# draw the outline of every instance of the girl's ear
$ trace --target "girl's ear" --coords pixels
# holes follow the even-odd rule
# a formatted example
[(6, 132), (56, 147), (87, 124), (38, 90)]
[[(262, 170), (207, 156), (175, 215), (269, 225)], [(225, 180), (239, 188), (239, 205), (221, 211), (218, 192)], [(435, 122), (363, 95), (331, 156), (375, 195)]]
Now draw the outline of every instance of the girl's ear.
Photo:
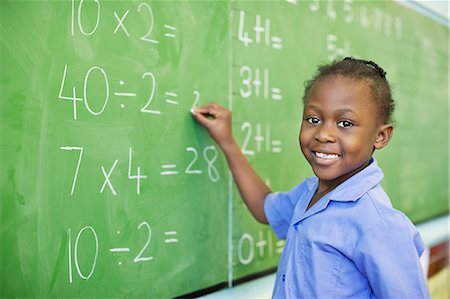
[(393, 128), (392, 124), (386, 124), (379, 127), (377, 137), (374, 144), (375, 149), (381, 149), (387, 145), (390, 141), (392, 137), (393, 132)]

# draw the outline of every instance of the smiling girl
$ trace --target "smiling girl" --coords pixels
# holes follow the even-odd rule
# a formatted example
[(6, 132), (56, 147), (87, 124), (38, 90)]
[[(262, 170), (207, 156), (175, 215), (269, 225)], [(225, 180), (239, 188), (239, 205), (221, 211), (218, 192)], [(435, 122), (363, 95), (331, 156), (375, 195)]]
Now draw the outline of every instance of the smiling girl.
[(305, 180), (287, 193), (273, 193), (245, 159), (232, 135), (231, 124), (231, 112), (214, 103), (195, 108), (192, 113), (196, 120), (205, 127), (224, 153), (240, 193), (250, 211), (259, 222), (270, 224), (278, 237), (287, 240), (278, 266), (273, 298), (430, 298), (419, 259), (425, 247), (418, 232), (406, 215), (392, 207), (390, 200), (380, 185), (383, 174), (372, 155), (374, 150), (383, 148), (389, 143), (393, 132), (391, 121), (394, 105), (385, 73), (375, 62), (351, 58), (346, 58), (321, 67), (312, 80), (307, 82), (304, 97), (304, 108), (299, 138), (301, 151), (311, 166), (315, 176)]

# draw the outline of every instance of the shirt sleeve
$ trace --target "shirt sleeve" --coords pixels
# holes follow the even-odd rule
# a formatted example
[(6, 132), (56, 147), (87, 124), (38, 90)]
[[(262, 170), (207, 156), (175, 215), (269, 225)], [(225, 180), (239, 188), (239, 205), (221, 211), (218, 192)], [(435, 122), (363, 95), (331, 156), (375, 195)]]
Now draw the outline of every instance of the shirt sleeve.
[(288, 192), (279, 193), (277, 192), (268, 194), (265, 200), (264, 205), (264, 209), (266, 217), (270, 225), (276, 234), (278, 238), (285, 239), (290, 225), (291, 220), (293, 216), (295, 207), (301, 196), (307, 189), (305, 181)]
[(369, 231), (364, 233), (354, 253), (353, 259), (356, 265), (363, 274), (367, 277), (373, 291), (377, 298), (430, 298), (426, 283), (426, 279), (421, 266), (419, 258), (425, 247), (419, 233), (411, 222), (403, 214), (399, 213), (385, 218), (381, 220), (373, 227)]

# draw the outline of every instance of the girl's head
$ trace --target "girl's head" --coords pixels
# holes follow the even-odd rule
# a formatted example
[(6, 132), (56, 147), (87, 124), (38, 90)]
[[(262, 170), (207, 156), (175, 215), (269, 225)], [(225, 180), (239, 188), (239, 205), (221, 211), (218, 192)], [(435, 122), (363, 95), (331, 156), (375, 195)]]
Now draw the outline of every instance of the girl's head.
[(318, 72), (312, 80), (308, 82), (305, 93), (303, 117), (299, 139), (302, 152), (312, 167), (314, 172), (322, 182), (327, 182), (334, 187), (368, 165), (374, 150), (382, 148), (388, 144), (392, 135), (393, 127), (390, 123), (394, 105), (391, 95), (389, 85), (385, 77), (385, 72), (373, 62), (348, 58), (343, 60), (320, 67)]
[(306, 85), (303, 100), (305, 102), (312, 87), (316, 82), (334, 76), (341, 76), (353, 80), (362, 81), (366, 83), (370, 86), (372, 97), (379, 109), (378, 117), (386, 124), (388, 123), (392, 123), (392, 116), (395, 106), (394, 100), (392, 99), (390, 86), (386, 78), (386, 72), (374, 62), (347, 57), (342, 60), (335, 61), (331, 63), (319, 67), (317, 72), (312, 80), (306, 82)]

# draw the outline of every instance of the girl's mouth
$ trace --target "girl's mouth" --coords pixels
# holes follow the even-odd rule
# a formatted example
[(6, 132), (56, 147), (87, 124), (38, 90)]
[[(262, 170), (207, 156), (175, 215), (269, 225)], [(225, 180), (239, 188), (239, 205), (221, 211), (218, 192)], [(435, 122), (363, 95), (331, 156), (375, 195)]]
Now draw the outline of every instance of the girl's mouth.
[(339, 155), (337, 154), (330, 153), (330, 154), (319, 152), (313, 151), (314, 155), (319, 158), (326, 159), (335, 159), (339, 158)]

